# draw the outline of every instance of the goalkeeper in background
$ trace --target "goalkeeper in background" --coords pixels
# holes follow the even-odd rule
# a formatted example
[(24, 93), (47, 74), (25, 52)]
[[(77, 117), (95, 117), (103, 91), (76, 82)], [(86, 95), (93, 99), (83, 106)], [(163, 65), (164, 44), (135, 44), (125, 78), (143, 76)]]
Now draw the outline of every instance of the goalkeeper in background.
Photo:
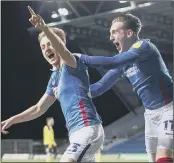
[(46, 162), (51, 162), (53, 159), (53, 157), (55, 153), (55, 148), (57, 145), (55, 141), (54, 135), (53, 124), (54, 126), (54, 121), (53, 117), (50, 117), (46, 118), (46, 125), (44, 126), (43, 133), (43, 143), (45, 147), (45, 149), (47, 156)]

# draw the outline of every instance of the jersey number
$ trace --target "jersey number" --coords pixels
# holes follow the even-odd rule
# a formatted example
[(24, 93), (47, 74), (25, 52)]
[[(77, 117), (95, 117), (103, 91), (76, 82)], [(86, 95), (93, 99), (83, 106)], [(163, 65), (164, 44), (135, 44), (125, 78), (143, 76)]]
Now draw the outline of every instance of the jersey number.
[(172, 126), (174, 125), (173, 120), (168, 120), (163, 122), (164, 124), (164, 130), (174, 131), (173, 130), (174, 127)]
[(75, 151), (76, 153), (78, 149), (81, 145), (77, 143), (74, 143), (69, 146), (67, 151), (70, 152), (74, 153)]

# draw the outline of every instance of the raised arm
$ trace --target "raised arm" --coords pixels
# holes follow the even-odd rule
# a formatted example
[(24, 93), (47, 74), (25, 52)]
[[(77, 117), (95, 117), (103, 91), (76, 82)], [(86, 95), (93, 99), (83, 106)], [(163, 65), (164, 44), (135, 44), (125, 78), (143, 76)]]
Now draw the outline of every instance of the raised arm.
[(90, 86), (90, 93), (89, 91), (88, 95), (93, 98), (94, 97), (96, 97), (102, 94), (111, 88), (116, 82), (120, 77), (121, 79), (121, 72), (119, 68), (115, 69), (112, 69), (107, 72), (102, 78), (102, 79), (98, 81), (98, 82), (91, 85)]
[(67, 65), (73, 68), (76, 68), (77, 66), (76, 60), (74, 56), (72, 54), (67, 48), (66, 46), (60, 38), (61, 37), (59, 37), (47, 26), (46, 26), (42, 29), (45, 34), (49, 40), (50, 40), (53, 47), (59, 56), (64, 60)]
[(45, 23), (43, 19), (40, 15), (36, 14), (35, 13), (31, 7), (29, 6), (28, 5), (29, 12), (30, 10), (31, 18), (28, 20), (35, 26), (33, 27), (39, 28), (43, 31), (49, 40), (50, 40), (53, 47), (57, 53), (57, 55), (61, 55), (59, 56), (64, 60), (67, 65), (73, 68), (76, 68), (77, 66), (76, 60), (74, 56), (72, 54), (67, 48), (65, 44), (60, 38), (60, 37), (55, 34)]
[(89, 66), (102, 66), (102, 67), (111, 69), (125, 64), (129, 62), (135, 61), (139, 58), (141, 57), (144, 58), (147, 56), (149, 48), (148, 50), (147, 46), (148, 48), (148, 43), (145, 41), (140, 41), (135, 44), (139, 43), (139, 47), (133, 45), (129, 51), (121, 53), (116, 55), (112, 57), (97, 56), (79, 55), (81, 61), (82, 61)]

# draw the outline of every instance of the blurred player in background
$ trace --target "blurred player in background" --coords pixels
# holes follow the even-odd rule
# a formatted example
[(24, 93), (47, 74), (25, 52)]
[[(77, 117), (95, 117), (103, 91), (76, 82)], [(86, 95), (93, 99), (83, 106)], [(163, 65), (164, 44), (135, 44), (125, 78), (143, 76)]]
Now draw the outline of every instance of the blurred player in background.
[(119, 78), (125, 77), (129, 80), (133, 87), (133, 89), (138, 95), (142, 101), (145, 108), (145, 137), (146, 149), (150, 162), (173, 162), (172, 154), (173, 148), (173, 103), (173, 82), (159, 51), (156, 46), (147, 39), (139, 39), (139, 33), (142, 26), (141, 22), (139, 18), (131, 14), (122, 14), (113, 20), (110, 30), (110, 40), (112, 41), (119, 53), (113, 57), (96, 56), (80, 55), (77, 54), (83, 62), (89, 66), (94, 67), (102, 67), (108, 69), (110, 69), (99, 82), (91, 85), (89, 95), (91, 97), (95, 97), (100, 95), (112, 87)]
[(10, 118), (6, 120), (1, 123), (2, 133), (6, 134), (9, 132), (5, 130), (11, 126), (11, 125), (32, 120), (37, 118), (46, 112), (50, 106), (54, 103), (56, 99), (59, 100), (64, 117), (66, 121), (66, 125), (68, 130), (70, 144), (61, 158), (60, 162), (94, 162), (96, 153), (103, 144), (104, 140), (104, 132), (103, 128), (101, 124), (101, 120), (92, 101), (92, 99), (88, 97), (88, 93), (90, 85), (88, 73), (87, 66), (76, 57), (67, 49), (66, 44), (66, 38), (65, 33), (61, 29), (55, 28), (51, 28), (46, 25), (43, 19), (39, 15), (35, 14), (31, 7), (28, 7), (31, 17), (29, 20), (33, 26), (42, 30), (38, 38), (40, 45), (41, 50), (44, 57), (48, 62), (53, 67), (52, 72), (46, 91), (42, 97), (37, 104), (31, 107), (25, 111)]
[(50, 117), (46, 118), (46, 124), (43, 129), (43, 143), (45, 147), (45, 149), (47, 156), (46, 162), (50, 162), (53, 161), (53, 157), (54, 157), (56, 151), (56, 147), (57, 145), (55, 141), (54, 133), (53, 124), (54, 126), (54, 121), (53, 117)]
[(103, 149), (103, 146), (101, 146), (101, 147), (96, 154), (96, 162), (102, 162), (101, 159), (102, 154), (101, 153)]

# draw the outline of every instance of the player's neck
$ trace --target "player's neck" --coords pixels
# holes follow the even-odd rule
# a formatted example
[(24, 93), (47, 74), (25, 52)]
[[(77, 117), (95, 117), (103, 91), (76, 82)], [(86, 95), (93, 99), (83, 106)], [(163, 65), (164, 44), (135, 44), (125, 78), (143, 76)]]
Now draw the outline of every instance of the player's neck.
[(133, 38), (132, 36), (131, 43), (130, 41), (131, 46), (135, 43), (140, 40), (138, 36), (134, 36)]
[(136, 43), (139, 39), (139, 37), (137, 36), (133, 36), (129, 41), (127, 45), (126, 51), (130, 49), (134, 43)]
[(48, 124), (46, 125), (50, 128), (52, 128), (52, 125), (48, 125)]
[(61, 70), (62, 66), (63, 66), (64, 62), (61, 58), (59, 62), (59, 63), (55, 65), (53, 65), (53, 69), (56, 69)]

